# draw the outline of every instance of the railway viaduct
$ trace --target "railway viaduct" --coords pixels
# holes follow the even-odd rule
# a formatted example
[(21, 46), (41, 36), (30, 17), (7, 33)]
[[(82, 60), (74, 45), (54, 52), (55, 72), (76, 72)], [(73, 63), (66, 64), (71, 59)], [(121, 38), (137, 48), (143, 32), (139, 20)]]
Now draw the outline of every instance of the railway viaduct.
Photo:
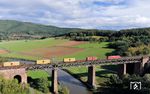
[(92, 88), (96, 87), (95, 82), (95, 65), (119, 65), (118, 75), (119, 74), (121, 76), (127, 73), (132, 74), (142, 74), (144, 72), (145, 66), (149, 64), (150, 62), (150, 57), (148, 56), (144, 57), (127, 57), (119, 59), (113, 60), (108, 60), (106, 59), (102, 60), (90, 61), (86, 61), (70, 63), (64, 63), (60, 62), (56, 65), (57, 64), (38, 65), (32, 64), (34, 65), (28, 65), (17, 67), (0, 67), (0, 75), (1, 75), (6, 79), (12, 79), (17, 78), (20, 83), (27, 83), (27, 76), (26, 71), (29, 70), (43, 69), (47, 69), (51, 68), (52, 70), (52, 89), (55, 94), (58, 94), (58, 79), (57, 68), (72, 67), (72, 66), (76, 67), (81, 66), (88, 66), (88, 77), (87, 84)]

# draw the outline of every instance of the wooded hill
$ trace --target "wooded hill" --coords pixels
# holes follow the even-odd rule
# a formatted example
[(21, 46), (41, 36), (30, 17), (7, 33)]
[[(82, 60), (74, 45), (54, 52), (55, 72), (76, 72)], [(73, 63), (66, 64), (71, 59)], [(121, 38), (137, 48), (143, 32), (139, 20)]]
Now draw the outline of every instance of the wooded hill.
[(71, 31), (76, 30), (78, 29), (70, 28), (60, 28), (58, 27), (45, 25), (32, 23), (28, 22), (23, 22), (11, 20), (0, 20), (0, 38), (3, 39), (22, 39), (37, 38), (47, 37), (60, 35), (65, 34), (69, 32), (73, 32)]

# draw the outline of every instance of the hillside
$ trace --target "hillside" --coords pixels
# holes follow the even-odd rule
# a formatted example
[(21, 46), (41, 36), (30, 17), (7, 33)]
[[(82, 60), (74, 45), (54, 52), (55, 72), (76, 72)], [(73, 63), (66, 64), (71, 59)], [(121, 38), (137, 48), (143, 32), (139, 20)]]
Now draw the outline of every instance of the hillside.
[[(125, 34), (130, 35), (135, 35), (140, 34), (140, 35), (144, 33), (149, 35), (150, 29), (150, 28), (142, 28), (130, 29), (122, 30), (114, 32), (116, 30), (106, 30), (90, 29), (86, 29), (70, 28), (62, 28), (54, 26), (38, 24), (27, 22), (23, 22), (12, 20), (0, 20), (0, 39), (8, 40), (15, 39), (36, 39), (48, 37), (64, 35), (70, 35), (70, 34), (74, 36), (74, 33), (78, 34), (76, 35), (84, 36), (81, 34), (86, 34), (86, 36), (92, 35), (101, 36), (109, 36), (113, 37), (118, 35), (118, 37), (124, 36)], [(70, 33), (72, 33), (73, 31), (73, 34)], [(140, 32), (142, 33), (139, 33)], [(145, 33), (146, 32), (148, 33)]]
[(58, 35), (64, 34), (70, 32), (74, 30), (78, 30), (77, 29), (65, 28), (61, 28), (53, 26), (44, 25), (32, 23), (27, 22), (23, 22), (11, 20), (0, 20), (0, 38), (3, 39), (13, 39), (28, 38), (35, 38), (48, 37)]

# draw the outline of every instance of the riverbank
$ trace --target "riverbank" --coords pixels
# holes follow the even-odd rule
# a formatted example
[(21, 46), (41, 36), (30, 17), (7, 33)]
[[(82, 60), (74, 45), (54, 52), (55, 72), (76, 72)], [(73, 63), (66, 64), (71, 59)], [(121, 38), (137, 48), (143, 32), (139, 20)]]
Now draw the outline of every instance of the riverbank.
[[(96, 66), (96, 81), (95, 79), (96, 87), (98, 88), (102, 88), (104, 87), (106, 82), (109, 80), (110, 76), (117, 73), (116, 71), (117, 67), (118, 66), (112, 65), (108, 65), (110, 66)], [(87, 71), (88, 71), (87, 69), (89, 68), (85, 67), (75, 67), (77, 68), (71, 67), (73, 68), (63, 69), (65, 71), (77, 79), (85, 85), (86, 85), (86, 86), (89, 90), (94, 91), (96, 90), (96, 88), (94, 89), (90, 89), (90, 87), (87, 83), (87, 75), (88, 77)]]
[(81, 80), (79, 76), (70, 71), (66, 69), (63, 69), (64, 71), (68, 73), (72, 76), (77, 79), (81, 82), (86, 86), (88, 90), (93, 91), (93, 89), (91, 89), (91, 88), (87, 83), (86, 81)]

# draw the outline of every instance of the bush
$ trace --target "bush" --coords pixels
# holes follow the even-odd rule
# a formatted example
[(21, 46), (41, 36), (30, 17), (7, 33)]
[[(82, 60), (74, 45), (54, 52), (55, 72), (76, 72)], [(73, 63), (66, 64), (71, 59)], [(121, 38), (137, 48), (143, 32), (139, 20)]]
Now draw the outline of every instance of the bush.
[(49, 91), (49, 87), (48, 89), (49, 83), (47, 78), (39, 78), (37, 81), (38, 90), (44, 92), (44, 93), (48, 93)]
[(2, 78), (0, 78), (0, 90), (1, 94), (29, 94), (29, 89), (28, 85), (21, 86), (23, 85), (21, 83), (20, 85), (16, 79), (12, 80), (6, 80)]

